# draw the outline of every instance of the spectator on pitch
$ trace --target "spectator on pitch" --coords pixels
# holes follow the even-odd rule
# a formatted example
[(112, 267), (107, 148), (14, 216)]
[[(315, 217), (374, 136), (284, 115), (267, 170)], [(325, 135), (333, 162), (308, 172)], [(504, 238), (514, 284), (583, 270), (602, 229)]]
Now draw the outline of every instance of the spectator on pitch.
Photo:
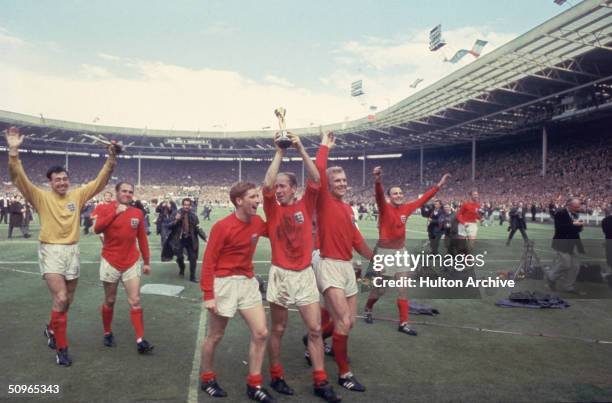
[(24, 222), (26, 218), (26, 214), (25, 201), (23, 204), (21, 196), (16, 195), (13, 200), (10, 204), (8, 210), (9, 216), (8, 239), (12, 239), (13, 228), (19, 228), (24, 238), (29, 238), (30, 236), (25, 229)]
[(578, 214), (582, 204), (579, 198), (572, 198), (567, 201), (565, 208), (557, 209), (554, 216), (554, 222), (555, 230), (552, 242), (552, 247), (556, 252), (552, 267), (545, 272), (545, 278), (549, 287), (553, 290), (558, 290), (570, 293), (577, 293), (575, 286), (576, 281), (579, 271), (579, 261), (575, 251), (584, 255), (585, 251), (580, 236), (584, 224)]
[(8, 211), (9, 201), (10, 199), (6, 196), (2, 197), (0, 197), (0, 224), (2, 223), (7, 224), (7, 218), (9, 214)]
[(201, 390), (214, 397), (225, 397), (228, 393), (218, 384), (214, 366), (214, 358), (216, 349), (224, 335), (229, 320), (238, 311), (248, 326), (251, 336), (249, 350), (247, 386), (247, 395), (250, 399), (261, 402), (272, 403), (276, 401), (263, 386), (262, 369), (268, 332), (266, 318), (258, 282), (253, 273), (253, 258), (259, 238), (268, 234), (266, 224), (257, 214), (257, 209), (260, 202), (259, 192), (254, 184), (246, 182), (237, 182), (230, 190), (230, 199), (236, 208), (235, 212), (216, 222), (211, 229), (209, 242), (204, 255), (200, 282), (204, 300), (204, 308), (208, 310), (208, 326), (206, 338), (202, 345)]
[(196, 214), (191, 210), (192, 206), (191, 198), (184, 198), (181, 203), (182, 207), (175, 215), (173, 221), (167, 224), (171, 231), (162, 249), (162, 261), (172, 260), (173, 256), (176, 256), (176, 261), (179, 268), (179, 275), (184, 276), (185, 267), (184, 252), (186, 252), (188, 257), (190, 274), (189, 280), (192, 282), (197, 282), (196, 275), (196, 267), (198, 255), (199, 243), (199, 237), (206, 242), (206, 235), (203, 230), (199, 227), (199, 220)]
[(498, 212), (499, 214), (499, 225), (502, 226), (503, 224), (507, 219), (507, 215), (508, 213), (505, 205), (501, 205), (499, 208)]
[(94, 204), (90, 201), (88, 201), (85, 205), (81, 211), (83, 230), (83, 234), (88, 236), (90, 228), (93, 226), (93, 220), (91, 216), (94, 210)]
[(467, 240), (467, 244), (469, 251), (473, 251), (474, 246), (478, 230), (478, 221), (482, 220), (479, 210), (480, 210), (479, 195), (478, 191), (474, 190), (469, 192), (470, 200), (463, 203), (456, 215), (456, 218), (459, 224), (458, 227), (458, 238)]
[(535, 222), (536, 220), (536, 218), (537, 208), (535, 203), (532, 203), (530, 209), (532, 218), (532, 222)]
[(156, 214), (158, 214), (156, 221), (156, 233), (161, 236), (161, 240), (162, 246), (170, 233), (170, 229), (167, 225), (165, 226), (163, 225), (164, 221), (165, 223), (171, 222), (172, 218), (176, 216), (177, 207), (170, 197), (166, 197), (162, 202), (157, 205), (156, 210)]
[(438, 254), (439, 244), (441, 238), (443, 234), (440, 227), (440, 219), (444, 213), (443, 211), (442, 204), (440, 200), (434, 200), (433, 207), (429, 210), (427, 230), (430, 242), (431, 248), (431, 252), (434, 254)]
[(320, 174), (307, 153), (298, 136), (289, 132), (288, 137), (303, 159), (305, 170), (308, 176), (308, 182), (302, 198), (298, 199), (296, 195), (298, 188), (296, 175), (290, 172), (278, 173), (285, 151), (276, 144), (276, 153), (266, 173), (263, 186), (264, 206), (272, 253), (272, 264), (269, 272), (266, 298), (270, 304), (271, 324), (271, 332), (268, 338), (268, 349), (271, 380), (270, 386), (279, 393), (293, 396), (294, 392), (284, 379), (284, 368), (280, 362), (281, 348), (281, 340), (286, 328), (288, 319), (288, 308), (292, 305), (296, 305), (309, 332), (303, 339), (308, 348), (313, 370), (314, 393), (330, 403), (340, 401), (328, 381), (324, 365), (324, 350), (321, 329), (319, 294), (311, 262), (312, 258), (313, 230), (312, 222), (320, 186)]
[[(398, 185), (389, 187), (387, 191), (389, 202), (385, 199), (385, 194), (382, 183), (383, 170), (378, 166), (374, 168), (376, 202), (379, 207), (380, 214), (379, 225), (379, 237), (375, 254), (384, 256), (383, 261), (387, 261), (386, 256), (393, 256), (406, 253), (406, 244), (405, 237), (407, 220), (413, 212), (422, 207), (443, 187), (450, 175), (448, 174), (443, 175), (439, 182), (425, 193), (418, 199), (405, 203), (402, 189)], [(416, 336), (417, 332), (408, 325), (409, 312), (408, 287), (396, 287), (398, 292), (396, 303), (399, 315), (399, 322), (398, 331), (408, 335)], [(410, 277), (411, 267), (401, 266), (396, 262), (392, 264), (385, 264), (380, 274), (385, 277), (393, 278), (399, 282)], [(373, 317), (372, 313), (374, 305), (385, 292), (385, 288), (374, 288), (369, 294), (364, 313), (366, 323), (373, 323)], [(430, 217), (434, 217), (437, 226), (442, 211), (440, 200), (436, 200), (430, 210)], [(437, 252), (439, 238), (433, 242)]]
[(606, 259), (607, 267), (603, 271), (603, 278), (607, 281), (608, 285), (612, 288), (612, 203), (606, 210), (606, 217), (602, 220), (601, 225), (605, 237), (605, 241)]
[(353, 249), (370, 261), (372, 252), (359, 231), (351, 208), (343, 199), (347, 192), (347, 178), (343, 168), (335, 166), (327, 168), (328, 152), (335, 146), (335, 136), (329, 131), (325, 136), (316, 159), (316, 165), (321, 178), (321, 187), (317, 204), (317, 237), (320, 241), (320, 259), (315, 270), (318, 288), (325, 300), (325, 305), (331, 314), (334, 325), (333, 336), (333, 348), (339, 371), (338, 383), (348, 390), (363, 392), (365, 388), (355, 377), (350, 370), (348, 359), (348, 334), (353, 325), (357, 311), (357, 283), (352, 263)]
[(445, 203), (443, 206), (443, 213), (438, 220), (439, 230), (441, 232), (444, 239), (444, 243), (448, 253), (453, 254), (455, 253), (454, 248), (454, 243), (453, 243), (457, 236), (457, 223), (456, 219), (455, 214), (452, 210), (452, 207), (450, 203)]
[(146, 274), (150, 274), (150, 256), (148, 242), (144, 225), (144, 215), (141, 210), (130, 205), (134, 195), (134, 186), (128, 183), (121, 182), (116, 185), (116, 201), (105, 205), (99, 210), (94, 229), (95, 233), (103, 233), (104, 237), (100, 267), (100, 280), (104, 285), (105, 299), (101, 309), (104, 333), (103, 344), (107, 347), (115, 347), (115, 339), (111, 328), (118, 286), (120, 280), (125, 288), (130, 309), (130, 317), (136, 336), (137, 351), (142, 354), (152, 351), (154, 347), (144, 337), (143, 309), (140, 303), (140, 283), (141, 269)]
[(207, 220), (210, 221), (211, 219), (210, 214), (211, 216), (212, 209), (212, 205), (210, 201), (207, 201), (205, 205), (204, 206), (202, 216), (203, 216), (203, 220)]
[(59, 365), (70, 366), (72, 362), (68, 352), (68, 344), (66, 334), (69, 307), (73, 301), (80, 272), (78, 240), (80, 233), (79, 228), (80, 212), (83, 205), (105, 187), (116, 163), (117, 147), (112, 144), (108, 146), (108, 159), (95, 180), (73, 191), (69, 191), (70, 179), (65, 168), (58, 166), (50, 168), (46, 173), (52, 191), (45, 191), (33, 185), (25, 173), (19, 157), (19, 148), (24, 138), (14, 126), (5, 131), (9, 154), (9, 172), (13, 183), (38, 212), (40, 223), (39, 267), (52, 296), (51, 320), (44, 330), (48, 345), (56, 350), (56, 361)]
[(517, 230), (520, 231), (522, 237), (525, 244), (529, 240), (526, 231), (527, 228), (526, 223), (526, 210), (523, 206), (523, 202), (519, 202), (515, 207), (511, 208), (509, 213), (510, 219), (509, 235), (507, 240), (506, 245), (509, 246), (513, 237)]

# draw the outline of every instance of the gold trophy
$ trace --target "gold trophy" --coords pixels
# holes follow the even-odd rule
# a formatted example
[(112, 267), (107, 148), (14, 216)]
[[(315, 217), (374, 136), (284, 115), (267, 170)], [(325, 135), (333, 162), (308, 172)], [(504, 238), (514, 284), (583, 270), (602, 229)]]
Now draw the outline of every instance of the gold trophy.
[(286, 113), (286, 109), (282, 107), (278, 107), (274, 112), (279, 121), (279, 127), (280, 131), (279, 133), (279, 137), (275, 139), (276, 144), (283, 149), (289, 148), (292, 144), (291, 140), (287, 134), (285, 118)]

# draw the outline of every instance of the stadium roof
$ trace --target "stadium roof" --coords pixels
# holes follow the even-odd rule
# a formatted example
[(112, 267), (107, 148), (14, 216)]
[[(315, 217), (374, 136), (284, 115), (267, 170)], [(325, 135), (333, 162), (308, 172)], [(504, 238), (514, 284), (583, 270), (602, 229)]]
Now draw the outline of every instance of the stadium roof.
[[(336, 155), (353, 155), (373, 151), (377, 153), (402, 151), (423, 147), (435, 147), (509, 135), (568, 119), (612, 113), (612, 0), (586, 0), (577, 5), (385, 110), (378, 113), (372, 121), (367, 118), (325, 126), (322, 130), (333, 130), (339, 137)], [(128, 152), (135, 154), (155, 154), (225, 156), (269, 156), (273, 146), (270, 142), (274, 131), (212, 132), (170, 131), (102, 126), (55, 120), (0, 111), (0, 128), (17, 124), (28, 137), (28, 147), (54, 150), (99, 151), (83, 133), (98, 134), (121, 140), (129, 146)], [(306, 147), (310, 149), (318, 146), (318, 128), (291, 129), (301, 136)]]

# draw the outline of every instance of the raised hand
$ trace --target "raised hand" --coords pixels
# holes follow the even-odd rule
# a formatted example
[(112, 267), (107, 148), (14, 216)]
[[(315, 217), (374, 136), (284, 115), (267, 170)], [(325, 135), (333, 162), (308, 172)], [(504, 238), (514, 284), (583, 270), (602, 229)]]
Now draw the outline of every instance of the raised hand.
[(382, 168), (381, 166), (376, 166), (373, 170), (373, 174), (376, 180), (380, 180), (380, 177), (381, 179), (383, 173)]
[(451, 176), (449, 173), (445, 173), (440, 180), (437, 185), (438, 188), (442, 187), (446, 184), (448, 180)]
[(11, 155), (17, 155), (19, 148), (23, 141), (24, 135), (20, 134), (18, 128), (13, 126), (8, 129), (4, 129), (5, 136), (7, 143), (8, 148)]
[(303, 145), (300, 139), (296, 134), (289, 132), (288, 132), (287, 136), (292, 142), (293, 148), (294, 146), (297, 150), (301, 150), (303, 147)]
[(322, 144), (327, 146), (331, 150), (335, 145), (336, 138), (332, 131), (329, 131), (323, 135), (322, 138)]

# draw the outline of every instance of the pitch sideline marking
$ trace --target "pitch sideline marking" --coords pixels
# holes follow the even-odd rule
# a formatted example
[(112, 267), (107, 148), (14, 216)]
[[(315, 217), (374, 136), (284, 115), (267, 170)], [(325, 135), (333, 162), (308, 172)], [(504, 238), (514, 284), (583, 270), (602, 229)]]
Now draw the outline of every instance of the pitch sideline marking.
[(188, 397), (187, 401), (190, 403), (198, 403), (199, 379), (201, 360), (201, 348), (205, 335), (205, 330), (207, 323), (207, 311), (201, 307), (200, 319), (199, 322), (195, 348), (189, 386)]

